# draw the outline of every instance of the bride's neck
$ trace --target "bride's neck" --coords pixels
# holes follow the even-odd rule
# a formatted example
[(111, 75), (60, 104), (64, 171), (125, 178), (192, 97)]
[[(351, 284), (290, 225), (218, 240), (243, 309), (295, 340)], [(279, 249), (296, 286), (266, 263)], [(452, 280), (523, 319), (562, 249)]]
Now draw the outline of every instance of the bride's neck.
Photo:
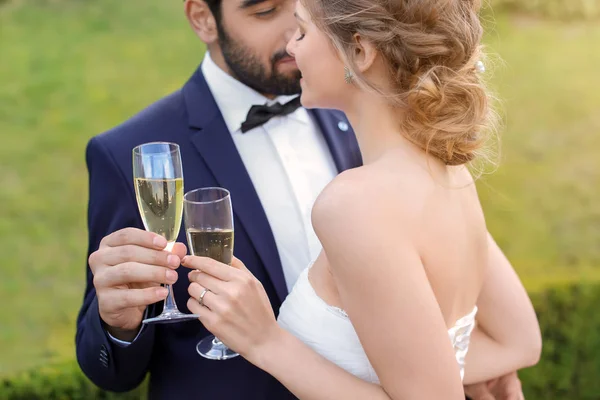
[(400, 111), (392, 107), (384, 101), (380, 96), (362, 93), (351, 102), (344, 111), (355, 131), (365, 166), (375, 161), (385, 153), (389, 149), (403, 146), (410, 146), (409, 142), (400, 134)]

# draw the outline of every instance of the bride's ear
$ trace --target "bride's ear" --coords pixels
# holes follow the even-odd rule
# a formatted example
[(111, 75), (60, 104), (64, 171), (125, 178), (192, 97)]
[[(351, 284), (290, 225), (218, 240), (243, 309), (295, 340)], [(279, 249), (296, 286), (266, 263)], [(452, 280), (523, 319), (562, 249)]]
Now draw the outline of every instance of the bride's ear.
[(353, 35), (354, 45), (354, 51), (353, 58), (354, 64), (360, 73), (365, 74), (373, 65), (377, 57), (377, 50), (373, 44), (369, 41), (364, 39), (358, 33)]

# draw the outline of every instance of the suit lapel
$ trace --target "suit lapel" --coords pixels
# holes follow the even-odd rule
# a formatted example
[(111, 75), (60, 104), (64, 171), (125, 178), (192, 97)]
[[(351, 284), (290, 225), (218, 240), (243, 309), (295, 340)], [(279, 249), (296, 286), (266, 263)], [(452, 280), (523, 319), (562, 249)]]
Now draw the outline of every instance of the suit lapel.
[(362, 165), (362, 159), (357, 141), (354, 133), (348, 121), (343, 113), (337, 111), (318, 109), (308, 110), (311, 116), (320, 128), (329, 148), (336, 166), (340, 173), (348, 169), (358, 167)]
[(281, 301), (287, 296), (287, 289), (281, 263), (274, 238), (264, 210), (247, 171), (245, 167), (219, 110), (199, 68), (194, 76), (183, 88), (190, 125), (193, 129), (191, 141), (206, 163), (219, 184), (231, 192), (232, 203), (234, 212), (248, 234), (270, 277)]

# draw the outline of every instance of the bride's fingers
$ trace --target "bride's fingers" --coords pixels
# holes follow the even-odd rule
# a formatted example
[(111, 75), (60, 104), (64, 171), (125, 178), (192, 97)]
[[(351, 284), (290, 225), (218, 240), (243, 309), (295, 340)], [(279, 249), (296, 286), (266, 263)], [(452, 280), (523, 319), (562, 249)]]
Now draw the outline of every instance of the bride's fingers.
[(207, 288), (217, 294), (223, 293), (226, 289), (225, 288), (226, 283), (212, 276), (200, 271), (191, 271), (188, 275), (190, 282), (195, 282), (199, 284), (203, 287)]
[(187, 256), (182, 259), (182, 265), (185, 267), (201, 271), (213, 276), (223, 281), (230, 281), (235, 279), (237, 273), (236, 269), (226, 264), (217, 261), (209, 257)]
[(245, 271), (249, 271), (243, 262), (239, 259), (234, 256), (232, 258), (231, 266), (238, 269)]
[(188, 288), (188, 292), (191, 297), (191, 299), (195, 300), (195, 304), (203, 308), (207, 307), (207, 308), (212, 310), (211, 304), (214, 307), (215, 295), (209, 288), (206, 292), (204, 292), (206, 288), (197, 283), (193, 282)]
[(194, 314), (198, 315), (201, 323), (208, 329), (207, 325), (211, 325), (211, 322), (214, 318), (213, 314), (210, 309), (202, 305), (200, 305), (197, 299), (191, 296), (188, 300), (187, 305), (188, 309)]

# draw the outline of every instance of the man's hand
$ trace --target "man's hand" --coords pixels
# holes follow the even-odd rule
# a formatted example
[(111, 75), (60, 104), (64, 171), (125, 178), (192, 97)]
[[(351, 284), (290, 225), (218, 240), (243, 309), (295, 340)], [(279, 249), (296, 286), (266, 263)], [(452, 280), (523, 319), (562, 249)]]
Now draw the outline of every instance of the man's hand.
[(521, 383), (516, 372), (511, 373), (487, 382), (469, 385), (465, 386), (465, 394), (472, 400), (524, 400)]
[(495, 400), (495, 398), (491, 392), (489, 386), (492, 382), (495, 383), (498, 379), (494, 379), (493, 381), (467, 385), (464, 388), (466, 396), (471, 400)]
[(166, 299), (167, 289), (159, 285), (176, 283), (178, 276), (176, 270), (187, 251), (186, 246), (177, 242), (170, 251), (165, 250), (167, 243), (165, 238), (157, 234), (133, 228), (125, 228), (109, 235), (102, 240), (98, 250), (90, 255), (89, 264), (94, 276), (93, 282), (98, 300), (100, 316), (106, 325), (107, 331), (117, 339), (132, 341), (139, 330), (146, 306)]

